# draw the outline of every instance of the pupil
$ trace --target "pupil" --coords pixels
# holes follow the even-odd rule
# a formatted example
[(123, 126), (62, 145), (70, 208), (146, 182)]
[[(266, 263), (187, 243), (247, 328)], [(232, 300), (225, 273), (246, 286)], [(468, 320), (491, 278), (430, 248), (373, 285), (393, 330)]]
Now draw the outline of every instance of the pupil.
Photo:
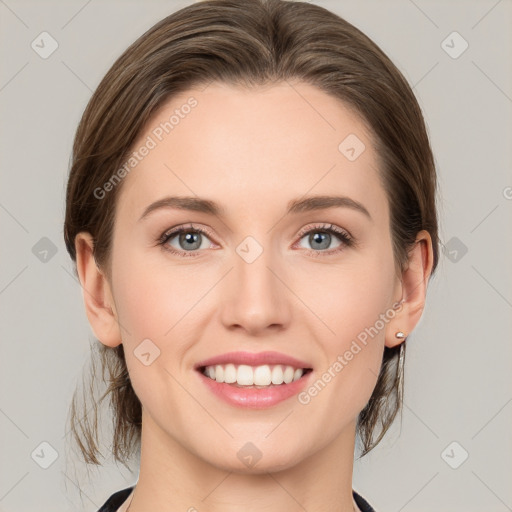
[(314, 242), (320, 242), (320, 244), (323, 240), (325, 242), (327, 239), (327, 244), (323, 243), (325, 244), (320, 248), (327, 248), (329, 245), (329, 239), (330, 235), (327, 233), (322, 233), (318, 232), (313, 235)]
[(199, 234), (197, 233), (182, 233), (181, 240), (181, 241), (185, 240), (187, 243), (187, 248), (191, 248), (195, 249), (199, 248), (200, 244), (200, 242), (197, 246), (193, 246), (193, 244), (197, 244), (198, 242)]

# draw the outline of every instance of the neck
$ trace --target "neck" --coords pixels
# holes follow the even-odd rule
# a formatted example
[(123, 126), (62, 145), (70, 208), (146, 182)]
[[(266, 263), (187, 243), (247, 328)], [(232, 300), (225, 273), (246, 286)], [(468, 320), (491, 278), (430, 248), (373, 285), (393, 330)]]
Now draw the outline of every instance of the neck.
[(254, 468), (244, 473), (238, 469), (220, 468), (208, 463), (161, 430), (150, 417), (143, 414), (139, 479), (130, 499), (127, 512), (138, 512), (157, 509), (162, 512), (174, 512), (178, 510), (193, 512), (207, 509), (211, 512), (234, 512), (242, 509), (247, 512), (261, 511), (318, 512), (322, 511), (359, 512), (352, 495), (352, 479), (355, 436), (355, 422), (351, 423), (333, 440), (322, 448), (293, 466), (283, 469), (261, 467), (257, 472)]

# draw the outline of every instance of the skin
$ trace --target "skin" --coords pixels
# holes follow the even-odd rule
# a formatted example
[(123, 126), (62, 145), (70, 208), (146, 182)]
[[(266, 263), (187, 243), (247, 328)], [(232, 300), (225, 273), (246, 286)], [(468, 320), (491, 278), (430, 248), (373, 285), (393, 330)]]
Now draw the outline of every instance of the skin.
[[(133, 147), (138, 148), (155, 127), (193, 96), (199, 103), (124, 179), (115, 219), (111, 280), (94, 264), (91, 235), (82, 232), (76, 237), (77, 263), (88, 318), (97, 339), (111, 348), (123, 343), (132, 385), (143, 406), (140, 474), (129, 512), (187, 510), (191, 507), (212, 512), (251, 511), (353, 511), (352, 480), (356, 420), (375, 388), (384, 349), (403, 342), (395, 337), (397, 330), (410, 334), (422, 316), (432, 261), (432, 243), (428, 232), (420, 232), (403, 275), (395, 274), (387, 197), (379, 179), (377, 160), (370, 134), (362, 120), (337, 100), (305, 82), (282, 83), (250, 90), (213, 82), (205, 90), (193, 89), (173, 98), (154, 116)], [(192, 367), (201, 360), (233, 350), (259, 351), (274, 350), (311, 362), (315, 381), (349, 348), (352, 341), (402, 298), (405, 302), (392, 320), (305, 406), (294, 397), (266, 410), (242, 410), (224, 403), (207, 389)], [(213, 236), (200, 235), (202, 243), (196, 257), (183, 257), (166, 252), (156, 241), (167, 229), (190, 223), (210, 230)], [(170, 194), (206, 198), (219, 203), (226, 211), (225, 217), (176, 209), (160, 209), (139, 222), (143, 210), (152, 202)], [(346, 206), (285, 216), (286, 204), (294, 198), (337, 193), (363, 203), (372, 218)], [(332, 224), (349, 232), (357, 244), (347, 247), (333, 235), (327, 249), (299, 231), (319, 223)], [(353, 132), (367, 147), (357, 159), (351, 162), (337, 149), (341, 141)], [(162, 353), (150, 366), (143, 365), (133, 353), (142, 340), (149, 338)], [(240, 257), (235, 248), (250, 235), (264, 248), (262, 254), (250, 264)], [(250, 440), (263, 455), (256, 465), (247, 468), (236, 454)], [(186, 254), (186, 243), (179, 244), (179, 235), (166, 243)]]

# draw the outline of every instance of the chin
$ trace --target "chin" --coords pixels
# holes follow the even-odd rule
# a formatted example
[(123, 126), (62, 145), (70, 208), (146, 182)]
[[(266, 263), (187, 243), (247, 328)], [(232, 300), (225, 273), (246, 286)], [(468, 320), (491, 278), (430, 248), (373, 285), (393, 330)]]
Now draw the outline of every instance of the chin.
[(290, 448), (290, 453), (277, 453), (273, 448), (267, 448), (268, 455), (265, 457), (265, 450), (259, 450), (256, 446), (251, 443), (247, 443), (246, 445), (236, 451), (234, 458), (225, 459), (225, 451), (222, 455), (222, 460), (209, 460), (210, 464), (222, 469), (236, 474), (247, 475), (254, 475), (278, 472), (294, 467), (302, 461), (297, 455), (297, 451)]

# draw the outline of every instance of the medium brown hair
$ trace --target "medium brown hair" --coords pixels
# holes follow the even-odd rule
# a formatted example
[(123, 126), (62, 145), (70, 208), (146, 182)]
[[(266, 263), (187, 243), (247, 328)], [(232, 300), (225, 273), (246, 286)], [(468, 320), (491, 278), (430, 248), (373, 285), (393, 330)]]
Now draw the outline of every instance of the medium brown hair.
[[(353, 25), (326, 9), (306, 2), (279, 0), (204, 0), (179, 10), (157, 23), (134, 42), (114, 63), (93, 94), (83, 114), (76, 133), (67, 188), (64, 236), (67, 249), (76, 266), (75, 236), (84, 230), (93, 236), (95, 261), (107, 277), (111, 276), (110, 257), (117, 198), (123, 187), (120, 183), (99, 200), (94, 193), (122, 166), (149, 119), (172, 97), (195, 86), (216, 81), (250, 88), (295, 79), (311, 84), (353, 109), (370, 129), (379, 161), (380, 177), (388, 198), (394, 258), (398, 273), (404, 270), (419, 230), (428, 230), (433, 242), (433, 274), (438, 262), (438, 234), (435, 165), (422, 113), (409, 84), (398, 69), (375, 43)], [(109, 396), (113, 417), (112, 456), (123, 464), (140, 448), (141, 404), (132, 388), (124, 357), (123, 344), (111, 349), (97, 342), (103, 378), (107, 385), (105, 393), (87, 409), (87, 390), (81, 404), (76, 389), (71, 406), (71, 431), (87, 463), (100, 464), (96, 456), (101, 454), (97, 434), (99, 404)], [(406, 346), (405, 342), (393, 348), (385, 347), (380, 373), (371, 398), (359, 415), (357, 429), (365, 455), (379, 443), (402, 406), (403, 383), (403, 360)]]

